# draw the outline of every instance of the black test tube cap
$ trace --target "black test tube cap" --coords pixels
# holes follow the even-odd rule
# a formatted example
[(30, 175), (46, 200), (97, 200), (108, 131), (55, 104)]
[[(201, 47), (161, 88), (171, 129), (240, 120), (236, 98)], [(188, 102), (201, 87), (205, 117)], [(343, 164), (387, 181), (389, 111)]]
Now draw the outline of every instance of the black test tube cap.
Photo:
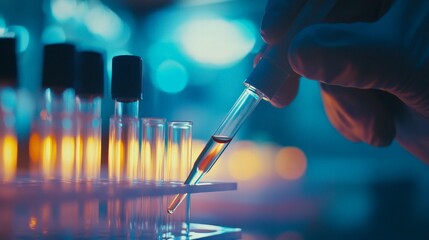
[(15, 87), (17, 86), (17, 63), (16, 42), (16, 38), (2, 37), (0, 39), (0, 85), (5, 85)]
[(112, 83), (111, 90), (112, 98), (117, 101), (124, 102), (128, 102), (137, 101), (142, 99), (142, 60), (140, 57), (131, 55), (123, 55), (119, 56), (115, 56), (112, 61)]
[(74, 44), (64, 43), (59, 43), (55, 44), (49, 44), (44, 46), (43, 68), (42, 79), (42, 88), (52, 88), (56, 90), (63, 90), (74, 87), (75, 76), (76, 56), (76, 50)]
[(75, 90), (77, 95), (85, 97), (98, 96), (104, 96), (104, 61), (103, 56), (100, 52), (92, 51), (82, 51), (77, 54), (77, 64), (76, 79)]

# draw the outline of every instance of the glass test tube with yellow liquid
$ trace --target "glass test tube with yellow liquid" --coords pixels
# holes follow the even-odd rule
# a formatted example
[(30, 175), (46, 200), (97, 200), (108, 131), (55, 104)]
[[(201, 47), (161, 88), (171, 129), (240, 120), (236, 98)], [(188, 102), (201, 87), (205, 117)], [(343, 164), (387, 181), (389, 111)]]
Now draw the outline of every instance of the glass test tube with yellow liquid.
[(10, 37), (1, 37), (0, 40), (0, 114), (0, 180), (4, 180), (6, 181), (13, 180), (16, 174), (17, 164), (17, 158), (18, 148), (15, 124), (16, 96), (17, 74), (16, 38)]
[(76, 160), (75, 164), (76, 170), (75, 174), (77, 179), (98, 179), (100, 175), (101, 161), (101, 130), (102, 132), (101, 105), (102, 99), (104, 92), (104, 61), (101, 53), (93, 51), (83, 51), (78, 53), (76, 86), (76, 125), (77, 129), (76, 138)]
[[(42, 86), (44, 90), (41, 106), (36, 124), (32, 130), (32, 136), (30, 139), (30, 155), (37, 166), (37, 171), (41, 171), (43, 177), (47, 178), (58, 177), (65, 179), (70, 179), (74, 177), (75, 149), (75, 123), (73, 117), (75, 106), (75, 94), (74, 90), (76, 53), (74, 44), (64, 43), (50, 44), (44, 46)], [(37, 155), (31, 152), (37, 148), (31, 144), (36, 144), (35, 138), (40, 149)]]
[(142, 61), (139, 56), (123, 55), (114, 57), (112, 63), (112, 82), (111, 91), (112, 97), (115, 102), (115, 106), (114, 115), (110, 118), (109, 139), (109, 150), (108, 169), (109, 179), (118, 181), (128, 179), (137, 179), (139, 175), (139, 134), (140, 124), (138, 116), (139, 102), (142, 98)]

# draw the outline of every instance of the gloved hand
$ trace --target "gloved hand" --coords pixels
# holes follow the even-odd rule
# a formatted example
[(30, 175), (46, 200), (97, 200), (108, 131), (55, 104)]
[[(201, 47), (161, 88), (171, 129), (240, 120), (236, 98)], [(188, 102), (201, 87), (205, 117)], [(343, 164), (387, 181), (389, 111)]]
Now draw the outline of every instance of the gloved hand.
[[(375, 146), (388, 146), (394, 138), (406, 149), (419, 158), (429, 163), (429, 0), (367, 0), (365, 1), (339, 1), (327, 18), (327, 22), (309, 26), (296, 33), (289, 47), (288, 58), (292, 69), (298, 74), (321, 82), (324, 107), (330, 121), (339, 132), (352, 141), (362, 141)], [(260, 33), (268, 44), (281, 44), (281, 38), (291, 25), (291, 21), (287, 17), (292, 9), (288, 8), (292, 0), (269, 0)]]

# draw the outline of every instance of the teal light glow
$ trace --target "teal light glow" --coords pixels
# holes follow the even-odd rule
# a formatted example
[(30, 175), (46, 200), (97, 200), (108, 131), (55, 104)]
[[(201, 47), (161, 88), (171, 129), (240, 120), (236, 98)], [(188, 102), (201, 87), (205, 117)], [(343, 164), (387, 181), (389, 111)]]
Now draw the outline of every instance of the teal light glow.
[(115, 40), (121, 38), (129, 38), (129, 34), (126, 34), (128, 28), (118, 15), (109, 8), (100, 3), (90, 7), (88, 12), (85, 16), (85, 23), (89, 31), (92, 33), (108, 40)]
[(51, 0), (50, 5), (52, 16), (58, 21), (64, 21), (68, 20), (74, 16), (76, 10), (77, 4), (76, 0)]
[(7, 112), (12, 112), (16, 107), (16, 94), (14, 89), (10, 88), (7, 87), (5, 88), (0, 89), (0, 105), (1, 109), (0, 110)]
[(168, 59), (174, 58), (176, 56), (177, 52), (177, 47), (175, 43), (173, 42), (162, 41), (158, 41), (148, 47), (146, 58), (149, 65), (152, 69), (156, 69), (160, 64)]
[(187, 22), (180, 27), (178, 31), (178, 35), (183, 51), (193, 59), (201, 63), (217, 66), (222, 66), (234, 64), (244, 58), (254, 47), (256, 40), (256, 32), (249, 22), (237, 21), (228, 21), (221, 19), (197, 19), (192, 21)]
[(187, 71), (184, 66), (177, 62), (172, 60), (168, 60), (161, 63), (156, 70), (153, 79), (155, 81), (155, 85), (162, 91), (169, 93), (177, 93), (183, 90), (186, 86), (188, 82), (188, 75)]
[(9, 26), (7, 29), (7, 33), (11, 33), (17, 37), (18, 43), (18, 48), (19, 52), (24, 52), (27, 48), (29, 44), (30, 40), (30, 36), (29, 32), (26, 27), (15, 25), (13, 26)]
[(46, 44), (58, 43), (66, 41), (66, 36), (64, 31), (61, 27), (52, 25), (45, 28), (42, 33), (42, 41), (45, 45)]
[(20, 136), (26, 136), (30, 133), (30, 129), (32, 125), (32, 121), (34, 116), (34, 113), (36, 108), (37, 102), (34, 101), (34, 95), (33, 97), (34, 92), (29, 91), (31, 90), (23, 89), (18, 89), (16, 97), (17, 101), (16, 105), (20, 107), (16, 107), (16, 129), (19, 137)]

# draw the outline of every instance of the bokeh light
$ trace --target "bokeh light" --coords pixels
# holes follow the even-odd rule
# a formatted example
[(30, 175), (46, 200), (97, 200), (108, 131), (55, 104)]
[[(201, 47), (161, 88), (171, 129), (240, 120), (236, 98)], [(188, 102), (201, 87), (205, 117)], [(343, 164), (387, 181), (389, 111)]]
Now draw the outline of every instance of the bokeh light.
[(57, 151), (57, 145), (55, 137), (51, 135), (44, 137), (41, 143), (41, 162), (42, 172), (45, 177), (46, 177), (50, 176), (53, 172), (53, 168), (55, 163)]
[(65, 42), (66, 40), (66, 35), (63, 29), (59, 26), (52, 25), (45, 28), (44, 29), (42, 33), (42, 41), (44, 44), (48, 44)]
[(29, 44), (30, 40), (30, 35), (28, 29), (23, 26), (13, 25), (15, 26), (10, 26), (7, 28), (7, 32), (9, 33), (13, 33), (17, 38), (18, 42), (18, 51), (21, 52), (25, 51), (27, 48)]
[(0, 171), (1, 169), (0, 176), (4, 175), (3, 176), (7, 179), (11, 179), (15, 174), (17, 165), (17, 160), (18, 146), (16, 136), (12, 135), (8, 134), (10, 135), (0, 136), (4, 139), (0, 139), (2, 149), (0, 157)]
[(14, 89), (7, 87), (0, 90), (0, 110), (2, 110), (6, 112), (12, 112), (16, 107), (16, 94)]
[(234, 179), (239, 180), (250, 180), (256, 178), (264, 170), (261, 170), (264, 166), (262, 162), (261, 157), (257, 150), (256, 146), (252, 143), (248, 142), (241, 142), (236, 144), (237, 148), (229, 155), (228, 160), (228, 169), (229, 173)]
[(76, 0), (51, 0), (51, 4), (50, 4), (52, 16), (57, 20), (60, 21), (65, 21), (69, 19), (74, 15), (77, 4)]
[(184, 52), (192, 58), (197, 61), (204, 64), (209, 64), (215, 66), (221, 66), (230, 65), (239, 61), (245, 57), (253, 48), (256, 42), (255, 31), (250, 28), (248, 24), (243, 24), (243, 22), (235, 21), (228, 21), (221, 19), (196, 19), (185, 23), (178, 29), (178, 37)]
[(155, 85), (162, 91), (169, 93), (177, 93), (183, 90), (186, 86), (188, 82), (188, 75), (187, 71), (184, 66), (177, 62), (172, 60), (166, 60), (159, 65), (154, 74), (153, 80), (155, 81)]
[(174, 57), (174, 56), (177, 51), (177, 47), (175, 43), (174, 42), (162, 41), (158, 41), (150, 45), (147, 49), (147, 54), (146, 58), (148, 63), (152, 69), (155, 69), (163, 62)]
[(28, 226), (30, 229), (35, 230), (37, 226), (37, 219), (36, 217), (32, 217), (29, 219)]
[(61, 169), (61, 177), (64, 179), (70, 179), (73, 177), (74, 163), (75, 157), (74, 159), (75, 147), (75, 139), (71, 136), (64, 136), (61, 140), (61, 165), (60, 163)]
[(36, 163), (40, 161), (41, 155), (41, 140), (39, 135), (35, 132), (34, 132), (30, 135), (29, 142), (29, 154), (30, 160), (34, 163)]
[(298, 148), (294, 147), (286, 147), (279, 150), (276, 157), (275, 164), (275, 169), (277, 173), (281, 178), (289, 180), (294, 180), (298, 179), (303, 176), (306, 170), (307, 166), (307, 160), (306, 156), (303, 151)]
[(111, 9), (101, 4), (97, 4), (91, 8), (85, 17), (85, 22), (87, 27), (89, 31), (96, 35), (98, 35), (109, 40), (114, 40), (119, 38), (123, 32), (125, 25), (118, 15), (114, 13)]
[[(89, 33), (106, 41), (121, 45), (126, 43), (129, 39), (131, 35), (131, 31), (127, 23), (121, 19), (119, 15), (117, 14), (110, 8), (102, 2), (98, 0), (87, 1), (67, 0), (51, 0), (50, 10), (54, 21), (67, 29), (67, 33), (71, 35), (79, 34), (80, 38), (84, 38), (85, 32), (81, 31), (86, 28)], [(57, 41), (56, 39), (52, 40), (48, 39), (50, 35), (46, 35), (44, 40), (49, 42), (53, 41)], [(54, 37), (58, 35), (56, 31)]]
[(16, 108), (16, 121), (17, 131), (18, 135), (22, 136), (26, 136), (30, 133), (31, 123), (33, 119), (34, 115), (33, 115), (36, 108), (37, 102), (35, 102), (31, 91), (27, 89), (19, 89), (17, 92), (17, 103), (16, 103), (19, 107)]

